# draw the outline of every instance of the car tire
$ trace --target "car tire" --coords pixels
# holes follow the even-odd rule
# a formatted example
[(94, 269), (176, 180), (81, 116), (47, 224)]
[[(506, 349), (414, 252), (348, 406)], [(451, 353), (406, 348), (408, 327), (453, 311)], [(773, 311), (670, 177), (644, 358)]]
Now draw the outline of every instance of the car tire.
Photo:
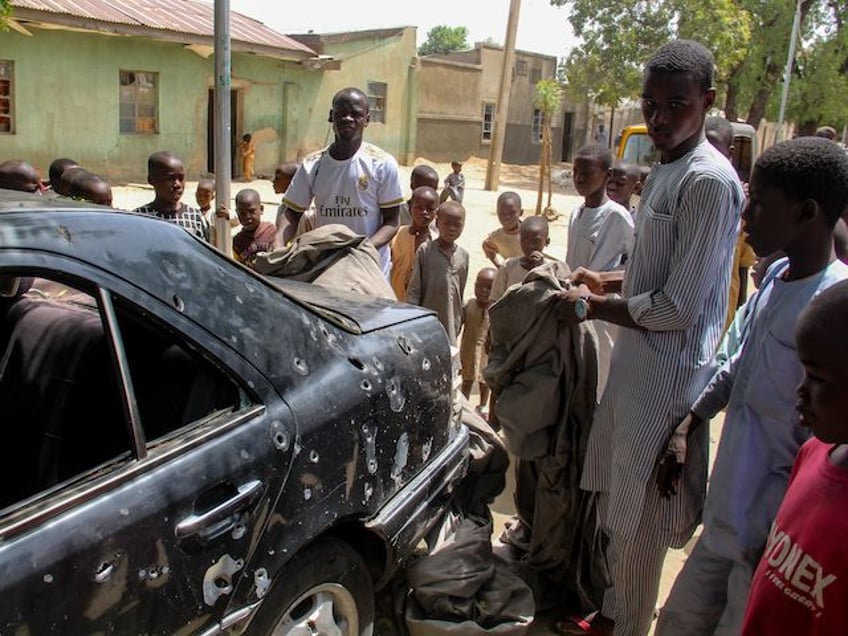
[(326, 537), (317, 541), (293, 557), (282, 569), (247, 633), (271, 636), (372, 636), (374, 621), (374, 592), (370, 574), (362, 557), (348, 544), (336, 538)]

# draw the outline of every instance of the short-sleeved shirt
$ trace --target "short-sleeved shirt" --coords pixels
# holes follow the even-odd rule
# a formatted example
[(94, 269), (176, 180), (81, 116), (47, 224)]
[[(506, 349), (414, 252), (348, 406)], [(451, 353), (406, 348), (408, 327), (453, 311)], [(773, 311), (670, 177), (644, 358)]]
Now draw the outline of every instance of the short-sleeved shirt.
[(440, 248), (438, 241), (429, 241), (420, 246), (417, 252), (412, 275), (407, 291), (407, 302), (428, 308), (436, 312), (447, 333), (449, 341), (452, 345), (456, 344), (462, 321), (463, 303), (462, 299), (467, 280), (469, 265), (469, 254), (462, 248), (455, 244), (453, 252), (449, 254)]
[(257, 254), (261, 252), (269, 252), (273, 250), (275, 246), (276, 232), (276, 226), (270, 222), (262, 221), (253, 232), (249, 232), (243, 229), (233, 237), (232, 242), (233, 254), (236, 260), (248, 266), (252, 266)]
[[(390, 283), (399, 301), (405, 301), (407, 288), (412, 275), (416, 252), (416, 236), (409, 232), (410, 225), (402, 225), (390, 244), (392, 265)], [(427, 235), (427, 240), (434, 238), (431, 233)]]
[(463, 324), (460, 345), (460, 358), (462, 379), (466, 381), (481, 381), (481, 367), (485, 366), (486, 356), (483, 347), (489, 328), (488, 303), (481, 306), (475, 297), (468, 300), (463, 308)]
[(194, 234), (205, 241), (210, 242), (211, 238), (210, 226), (204, 215), (197, 209), (181, 203), (180, 210), (174, 214), (169, 214), (158, 211), (154, 208), (152, 203), (134, 209), (134, 212), (156, 217), (181, 227)]
[(634, 221), (628, 210), (616, 202), (609, 200), (598, 207), (592, 208), (582, 205), (575, 209), (570, 217), (567, 244), (566, 262), (572, 271), (581, 266), (593, 271), (609, 271), (617, 269), (621, 266), (632, 251), (634, 240)]
[(496, 246), (498, 254), (505, 259), (522, 256), (523, 254), (520, 243), (520, 233), (510, 234), (506, 233), (503, 228), (498, 228), (487, 235), (486, 240), (492, 242)]
[(845, 538), (848, 533), (848, 471), (835, 466), (828, 456), (834, 446), (813, 438), (800, 449), (793, 468), (788, 490), (772, 524), (765, 552), (753, 577), (742, 632), (743, 636), (785, 635), (840, 636), (848, 631), (848, 553), (845, 547)]
[[(397, 162), (389, 153), (371, 144), (364, 142), (351, 158), (343, 160), (334, 159), (329, 152), (329, 147), (306, 157), (298, 168), (283, 198), (283, 204), (301, 214), (307, 210), (314, 199), (315, 203), (315, 227), (339, 223), (344, 225), (359, 235), (370, 237), (383, 225), (382, 210), (400, 205), (403, 201), (403, 191), (399, 180)], [(389, 244), (379, 248), (384, 272), (388, 276), (391, 262)]]

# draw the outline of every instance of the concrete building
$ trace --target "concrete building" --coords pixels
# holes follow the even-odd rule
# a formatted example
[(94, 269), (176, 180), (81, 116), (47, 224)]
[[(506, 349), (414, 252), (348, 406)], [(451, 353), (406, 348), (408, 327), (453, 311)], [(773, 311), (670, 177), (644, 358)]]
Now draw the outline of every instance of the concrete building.
[[(0, 34), (0, 66), (9, 100), (7, 124), (0, 123), (0, 157), (25, 159), (44, 169), (57, 156), (71, 157), (92, 170), (116, 180), (144, 180), (147, 158), (152, 151), (169, 149), (183, 158), (192, 177), (212, 169), (213, 16), (212, 4), (174, 0), (84, 0), (13, 0), (12, 29)], [(309, 68), (317, 54), (304, 45), (240, 14), (231, 14), (232, 52), (232, 127), (234, 141), (247, 131), (254, 135), (257, 172), (266, 172), (282, 159), (296, 156), (297, 143), (286, 122), (288, 86), (297, 85), (301, 95), (316, 95), (321, 77)]]
[[(497, 104), (504, 52), (501, 47), (478, 42), (472, 50), (423, 57), (420, 61), (417, 156), (440, 162), (469, 156), (488, 157)], [(557, 61), (556, 57), (525, 51), (517, 50), (514, 57), (503, 157), (505, 163), (532, 164), (539, 162), (541, 130), (541, 113), (534, 105), (536, 82), (556, 76)], [(554, 120), (552, 133), (554, 161), (569, 160), (572, 152), (583, 143), (581, 123), (585, 127), (585, 108), (579, 109), (564, 101), (563, 107)]]

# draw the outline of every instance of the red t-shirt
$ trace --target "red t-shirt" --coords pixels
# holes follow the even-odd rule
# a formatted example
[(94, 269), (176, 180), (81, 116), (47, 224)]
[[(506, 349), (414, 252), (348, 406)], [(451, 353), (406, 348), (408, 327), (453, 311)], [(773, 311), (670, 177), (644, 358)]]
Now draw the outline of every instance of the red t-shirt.
[(274, 247), (276, 235), (276, 226), (270, 222), (262, 221), (253, 232), (248, 232), (243, 229), (233, 237), (232, 242), (234, 256), (240, 262), (248, 266), (252, 266), (257, 253), (272, 251)]
[(835, 467), (827, 457), (833, 446), (813, 438), (803, 445), (795, 462), (787, 491), (771, 529), (766, 550), (754, 575), (743, 627), (743, 636), (766, 636), (786, 634), (812, 636), (845, 636), (848, 632), (848, 471)]

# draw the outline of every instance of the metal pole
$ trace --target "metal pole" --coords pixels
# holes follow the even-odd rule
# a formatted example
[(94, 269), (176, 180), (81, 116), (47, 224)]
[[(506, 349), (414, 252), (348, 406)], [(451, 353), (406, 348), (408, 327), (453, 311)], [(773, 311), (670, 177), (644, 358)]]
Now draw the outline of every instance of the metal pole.
[[(214, 96), (214, 132), (216, 200), (217, 205), (224, 204), (229, 210), (232, 171), (231, 126), (231, 60), (230, 37), (230, 0), (214, 0), (215, 77)], [(228, 256), (232, 255), (231, 234), (229, 220), (215, 217), (216, 239), (216, 247)]]
[(775, 135), (775, 142), (781, 141), (783, 137), (783, 127), (792, 69), (798, 33), (800, 29), (801, 11), (801, 0), (797, 0), (795, 12), (790, 39), (789, 50), (783, 78), (783, 87), (779, 111), (779, 115)]
[(501, 73), (499, 98), (496, 106), (495, 123), (492, 136), (489, 158), (485, 183), (485, 190), (497, 190), (499, 186), (499, 176), (506, 128), (515, 44), (520, 8), (521, 0), (511, 0), (510, 5), (505, 45)]

